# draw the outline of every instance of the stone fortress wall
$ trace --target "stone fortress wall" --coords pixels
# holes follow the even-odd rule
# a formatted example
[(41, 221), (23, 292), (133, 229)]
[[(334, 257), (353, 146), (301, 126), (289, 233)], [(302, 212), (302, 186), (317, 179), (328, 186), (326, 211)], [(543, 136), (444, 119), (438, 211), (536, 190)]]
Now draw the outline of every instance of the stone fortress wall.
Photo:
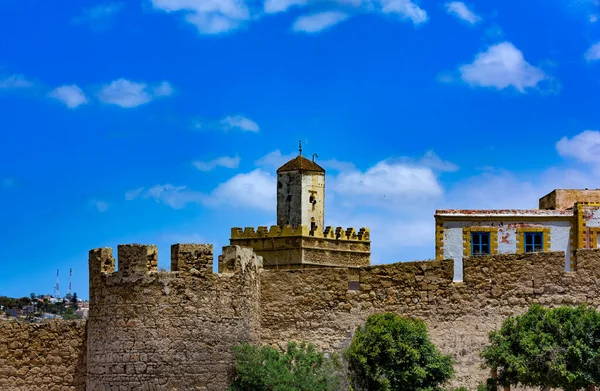
[(488, 332), (499, 327), (506, 316), (524, 313), (533, 302), (548, 306), (588, 303), (599, 307), (600, 250), (576, 250), (577, 271), (564, 272), (564, 253), (511, 254), (466, 258), (464, 262), (464, 282), (453, 282), (453, 261), (426, 261), (373, 266), (357, 269), (331, 269), (284, 271), (270, 270), (263, 272), (261, 279), (261, 342), (282, 346), (287, 340), (308, 340), (327, 350), (337, 350), (347, 346), (357, 325), (361, 324), (369, 315), (388, 311), (425, 320), (433, 340), (444, 352), (452, 355), (456, 360), (457, 375), (451, 385), (475, 389), (478, 383), (486, 379), (489, 373), (480, 368), (479, 352), (488, 341)]
[[(0, 329), (0, 388), (8, 390), (82, 390), (83, 373), (86, 372), (87, 390), (226, 390), (233, 368), (232, 346), (243, 340), (283, 347), (290, 340), (310, 341), (329, 351), (339, 350), (348, 344), (356, 327), (371, 314), (388, 311), (421, 318), (427, 322), (433, 340), (443, 351), (455, 356), (457, 375), (452, 385), (474, 388), (489, 375), (480, 368), (479, 352), (487, 342), (487, 333), (498, 327), (507, 316), (522, 313), (534, 302), (550, 306), (586, 303), (599, 307), (600, 250), (576, 250), (574, 272), (564, 272), (564, 253), (505, 254), (464, 259), (464, 282), (453, 282), (453, 260), (401, 263), (355, 268), (312, 268), (293, 270), (261, 269), (261, 258), (250, 249), (233, 246), (225, 247), (219, 259), (220, 274), (212, 273), (212, 245), (179, 245), (171, 247), (171, 272), (157, 271), (157, 250), (155, 246), (129, 245), (119, 246), (117, 272), (111, 249), (98, 249), (90, 251), (90, 317), (87, 323), (87, 338), (82, 326), (76, 327), (70, 322), (37, 325), (6, 323)], [(38, 334), (53, 327), (55, 341), (36, 345), (32, 336), (36, 327)], [(69, 374), (61, 378), (39, 375), (54, 370)], [(35, 355), (49, 357), (43, 362)]]
[(20, 322), (0, 322), (0, 390), (27, 391), (57, 390), (82, 391), (86, 389), (86, 326), (85, 321), (72, 321), (52, 320), (40, 324)]
[(88, 326), (87, 390), (225, 390), (233, 369), (233, 357), (232, 346), (243, 341), (258, 342), (260, 324), (259, 275), (262, 260), (250, 249), (233, 246), (225, 248), (220, 261), (226, 266), (221, 274), (213, 273), (213, 245), (178, 244), (171, 247), (171, 272), (159, 272), (157, 247), (142, 245), (122, 245), (118, 247), (118, 271), (115, 272), (115, 261), (109, 248), (90, 250), (89, 266), (90, 272), (90, 308)]

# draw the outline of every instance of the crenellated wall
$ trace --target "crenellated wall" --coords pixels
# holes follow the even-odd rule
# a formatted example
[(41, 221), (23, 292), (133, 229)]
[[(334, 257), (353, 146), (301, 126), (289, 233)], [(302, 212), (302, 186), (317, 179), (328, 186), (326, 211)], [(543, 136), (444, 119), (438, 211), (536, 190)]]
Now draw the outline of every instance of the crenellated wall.
[(311, 230), (308, 226), (302, 225), (297, 227), (287, 226), (281, 227), (273, 225), (270, 229), (265, 226), (258, 227), (256, 231), (253, 227), (239, 228), (232, 228), (230, 244), (252, 248), (258, 254), (264, 258), (264, 268), (285, 268), (289, 269), (311, 267), (361, 267), (370, 265), (370, 229), (362, 227), (358, 232), (353, 228), (346, 228), (329, 226), (322, 230)]
[(564, 272), (564, 253), (507, 254), (464, 259), (464, 281), (453, 282), (454, 261), (447, 260), (400, 263), (357, 268), (311, 268), (295, 270), (262, 270), (262, 259), (249, 248), (225, 247), (219, 259), (219, 275), (212, 272), (213, 250), (211, 245), (178, 244), (171, 247), (171, 272), (157, 271), (158, 254), (156, 246), (124, 245), (118, 247), (118, 270), (111, 248), (91, 250), (89, 256), (90, 280), (90, 316), (87, 322), (87, 340), (82, 322), (20, 323), (0, 323), (0, 389), (13, 390), (59, 389), (82, 390), (86, 381), (88, 390), (146, 389), (151, 390), (227, 390), (233, 366), (232, 346), (243, 340), (283, 347), (291, 340), (309, 341), (328, 351), (340, 350), (350, 342), (353, 332), (369, 315), (388, 311), (425, 319), (434, 343), (455, 358), (457, 375), (450, 386), (465, 386), (472, 390), (489, 374), (480, 368), (479, 352), (487, 342), (488, 333), (499, 326), (506, 316), (523, 313), (533, 302), (548, 306), (589, 304), (600, 307), (600, 250), (575, 250), (576, 272)]
[(177, 244), (171, 247), (171, 272), (157, 272), (158, 256), (156, 247), (143, 245), (119, 245), (118, 250), (118, 271), (115, 272), (115, 261), (109, 248), (91, 250), (89, 255), (90, 281), (90, 309), (88, 323), (88, 347), (87, 390), (141, 389), (154, 390), (223, 390), (229, 381), (233, 363), (232, 346), (241, 341), (258, 341), (260, 323), (259, 296), (261, 259), (250, 250), (233, 246), (224, 248), (222, 262), (230, 267), (225, 274), (212, 273), (213, 255), (212, 245)]

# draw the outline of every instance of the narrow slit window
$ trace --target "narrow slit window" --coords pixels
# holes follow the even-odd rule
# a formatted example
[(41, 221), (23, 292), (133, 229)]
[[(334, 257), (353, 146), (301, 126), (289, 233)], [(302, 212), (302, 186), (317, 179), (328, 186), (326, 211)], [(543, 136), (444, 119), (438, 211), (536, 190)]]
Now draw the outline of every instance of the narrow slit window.
[(543, 251), (543, 232), (524, 232), (524, 250), (526, 253)]
[(471, 256), (481, 255), (485, 255), (490, 254), (490, 232), (471, 232)]

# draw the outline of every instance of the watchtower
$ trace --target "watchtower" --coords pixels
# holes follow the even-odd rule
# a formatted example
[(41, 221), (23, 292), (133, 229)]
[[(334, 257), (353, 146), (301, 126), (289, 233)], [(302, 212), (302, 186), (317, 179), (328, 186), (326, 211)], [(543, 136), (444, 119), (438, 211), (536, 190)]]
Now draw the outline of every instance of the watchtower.
[(300, 154), (282, 166), (277, 171), (277, 225), (281, 227), (289, 225), (295, 228), (303, 225), (309, 227), (311, 231), (324, 228), (325, 182), (325, 170), (315, 162), (307, 159)]
[(325, 212), (325, 170), (315, 162), (302, 156), (301, 147), (299, 155), (286, 163), (277, 170), (277, 225), (259, 227), (256, 231), (253, 227), (239, 228), (231, 228), (230, 244), (252, 248), (256, 254), (263, 257), (263, 268), (343, 267), (355, 267), (368, 266), (370, 262), (370, 230), (364, 227), (357, 231), (353, 228), (348, 228), (325, 226), (324, 218)]

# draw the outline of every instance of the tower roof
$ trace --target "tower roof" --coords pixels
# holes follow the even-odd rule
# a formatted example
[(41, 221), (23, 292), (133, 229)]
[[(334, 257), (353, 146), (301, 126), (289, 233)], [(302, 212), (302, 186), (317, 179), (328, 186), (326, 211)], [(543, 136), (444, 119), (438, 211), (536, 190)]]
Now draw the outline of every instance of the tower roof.
[(279, 168), (276, 172), (293, 171), (309, 171), (316, 172), (325, 173), (325, 170), (320, 166), (314, 162), (305, 158), (301, 154), (295, 158), (289, 161)]

